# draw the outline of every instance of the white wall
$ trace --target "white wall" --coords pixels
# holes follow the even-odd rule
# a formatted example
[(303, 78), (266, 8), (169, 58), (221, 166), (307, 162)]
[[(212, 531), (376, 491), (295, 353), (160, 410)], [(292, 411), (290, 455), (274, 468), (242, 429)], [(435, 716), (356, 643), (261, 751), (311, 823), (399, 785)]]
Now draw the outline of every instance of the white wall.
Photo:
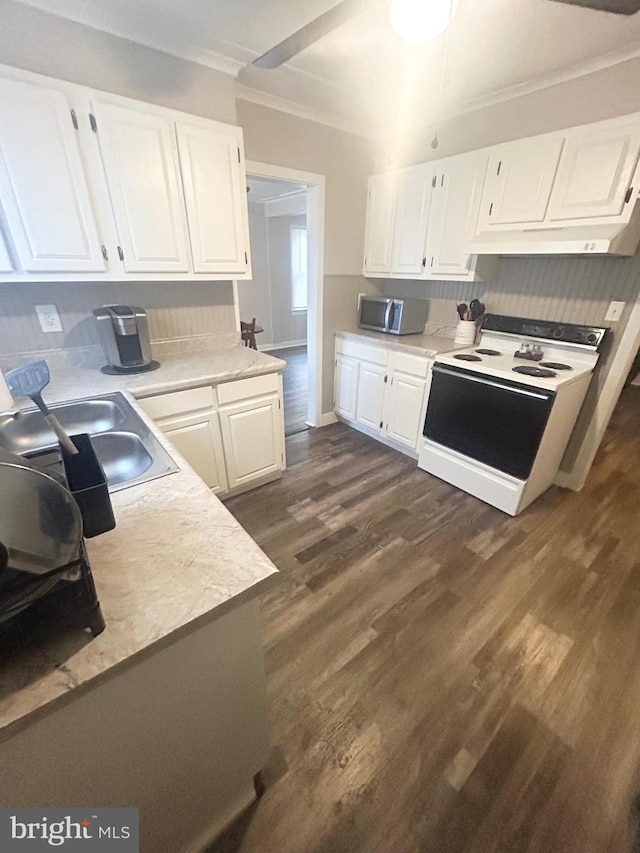
[[(234, 78), (214, 70), (55, 16), (10, 0), (0, 0), (0, 63), (17, 67), (71, 82), (230, 123), (236, 123)], [(176, 39), (181, 35), (176, 26)]]
[[(640, 111), (640, 57), (587, 75), (480, 109), (467, 112), (415, 130), (395, 126), (394, 133), (376, 144), (376, 171), (383, 171), (395, 164), (404, 165), (424, 162), (500, 143)], [(430, 149), (430, 140), (437, 129), (440, 144), (437, 150)]]

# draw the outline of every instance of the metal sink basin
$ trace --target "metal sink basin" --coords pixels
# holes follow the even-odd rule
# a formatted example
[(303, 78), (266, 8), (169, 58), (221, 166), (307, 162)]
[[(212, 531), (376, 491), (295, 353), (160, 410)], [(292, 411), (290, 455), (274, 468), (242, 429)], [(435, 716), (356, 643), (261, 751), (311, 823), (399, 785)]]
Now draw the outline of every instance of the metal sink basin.
[(104, 470), (110, 490), (134, 480), (138, 480), (151, 468), (154, 460), (139, 436), (131, 432), (108, 432), (92, 436), (92, 444)]
[[(69, 434), (90, 433), (95, 451), (104, 469), (110, 493), (178, 471), (178, 467), (128, 401), (120, 391), (99, 397), (51, 405), (51, 409)], [(57, 454), (52, 453), (57, 447), (57, 440), (39, 410), (32, 409), (14, 416), (0, 416), (0, 447), (28, 458), (39, 458), (45, 464), (58, 465)]]
[[(110, 395), (106, 398), (96, 398), (49, 406), (65, 430), (71, 434), (87, 433), (91, 435), (108, 431), (118, 428), (125, 422), (126, 416), (122, 403), (128, 404), (124, 397), (119, 401), (111, 398), (122, 395)], [(5, 419), (0, 424), (0, 446), (12, 452), (20, 454), (32, 452), (34, 448), (39, 449), (57, 446), (57, 439), (39, 410), (34, 409), (21, 413), (18, 417)], [(135, 414), (134, 410), (129, 406), (130, 411)]]

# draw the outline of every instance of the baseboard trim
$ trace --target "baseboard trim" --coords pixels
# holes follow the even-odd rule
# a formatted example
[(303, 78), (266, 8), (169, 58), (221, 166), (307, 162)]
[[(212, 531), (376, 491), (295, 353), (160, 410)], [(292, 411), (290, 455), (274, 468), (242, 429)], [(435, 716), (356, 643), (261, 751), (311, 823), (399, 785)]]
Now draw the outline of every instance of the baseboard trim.
[[(320, 420), (317, 426), (322, 427), (330, 425), (338, 422), (338, 419), (334, 412), (327, 412), (329, 413), (324, 413), (320, 416)], [(308, 425), (313, 426), (312, 423)]]
[(308, 345), (306, 339), (296, 341), (291, 341), (280, 343), (273, 343), (261, 345), (257, 346), (259, 351), (265, 351), (285, 349)]

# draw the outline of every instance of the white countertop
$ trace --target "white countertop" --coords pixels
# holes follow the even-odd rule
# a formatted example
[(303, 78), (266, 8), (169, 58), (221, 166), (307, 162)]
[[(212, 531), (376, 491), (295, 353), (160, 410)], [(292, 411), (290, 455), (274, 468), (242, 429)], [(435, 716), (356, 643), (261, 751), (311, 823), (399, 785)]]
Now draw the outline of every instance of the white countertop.
[[(171, 391), (190, 388), (279, 371), (287, 367), (285, 361), (238, 344), (234, 346), (203, 351), (164, 355), (159, 358), (161, 365), (157, 370), (142, 373), (114, 376), (105, 374), (93, 365), (61, 365), (51, 366), (51, 381), (42, 394), (46, 402), (52, 403), (109, 393), (115, 391), (127, 391), (137, 398), (142, 398)], [(18, 401), (29, 406), (34, 405), (29, 401)]]
[[(179, 466), (179, 472), (114, 493), (111, 497), (116, 519), (116, 529), (86, 542), (106, 627), (97, 639), (84, 632), (67, 632), (0, 660), (0, 739), (7, 737), (42, 713), (58, 707), (75, 692), (117, 672), (176, 639), (183, 633), (258, 595), (278, 578), (278, 570), (132, 399), (132, 404)], [(92, 368), (72, 367), (52, 370), (52, 382), (44, 396), (52, 402), (126, 389), (138, 397), (271, 372), (286, 367), (283, 361), (239, 346), (224, 350), (165, 356), (160, 370), (128, 377), (109, 377)]]
[(335, 336), (345, 339), (359, 340), (365, 343), (376, 343), (391, 349), (429, 357), (433, 357), (441, 353), (467, 347), (467, 344), (456, 344), (451, 338), (426, 334), (413, 334), (400, 336), (360, 329), (339, 331)]

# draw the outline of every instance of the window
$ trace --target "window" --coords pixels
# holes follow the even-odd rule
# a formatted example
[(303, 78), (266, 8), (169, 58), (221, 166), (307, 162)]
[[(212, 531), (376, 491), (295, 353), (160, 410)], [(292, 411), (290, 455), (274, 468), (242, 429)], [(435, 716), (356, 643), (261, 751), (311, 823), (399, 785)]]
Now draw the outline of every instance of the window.
[(291, 265), (292, 311), (300, 311), (307, 309), (307, 229), (299, 226), (291, 226), (290, 231)]

